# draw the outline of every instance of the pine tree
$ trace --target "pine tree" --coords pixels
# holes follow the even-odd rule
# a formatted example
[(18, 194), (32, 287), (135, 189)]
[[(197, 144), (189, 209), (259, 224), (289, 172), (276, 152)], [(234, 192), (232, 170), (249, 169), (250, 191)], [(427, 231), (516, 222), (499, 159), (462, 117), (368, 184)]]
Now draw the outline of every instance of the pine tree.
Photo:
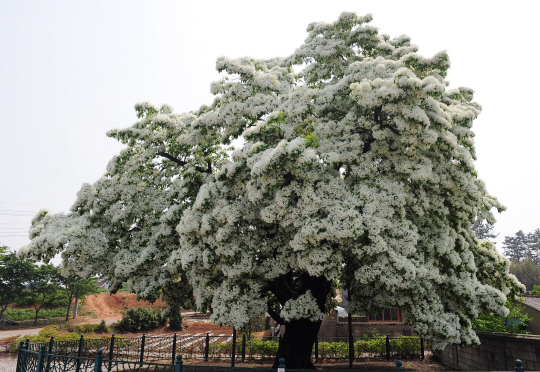
[(477, 221), (472, 226), (471, 224), (471, 228), (475, 234), (477, 239), (486, 240), (495, 239), (498, 235), (492, 230), (494, 230), (494, 226), (486, 222), (487, 223), (482, 223)]
[(535, 264), (540, 266), (540, 229), (537, 228), (534, 232), (527, 234), (527, 240), (528, 250), (531, 258)]
[(522, 230), (519, 230), (514, 237), (505, 237), (503, 245), (504, 254), (513, 261), (520, 262), (526, 258), (531, 256), (528, 244), (529, 239), (523, 232)]

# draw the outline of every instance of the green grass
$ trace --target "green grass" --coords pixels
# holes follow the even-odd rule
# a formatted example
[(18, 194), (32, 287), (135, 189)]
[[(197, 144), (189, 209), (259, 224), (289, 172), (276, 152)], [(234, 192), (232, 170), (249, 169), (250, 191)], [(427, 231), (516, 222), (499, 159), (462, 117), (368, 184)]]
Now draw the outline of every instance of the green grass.
[[(35, 309), (13, 309), (9, 308), (4, 312), (6, 320), (20, 321), (31, 320), (35, 319)], [(52, 318), (65, 317), (67, 309), (65, 308), (59, 308), (55, 309), (43, 309), (39, 312), (38, 317), (40, 319), (48, 319)]]

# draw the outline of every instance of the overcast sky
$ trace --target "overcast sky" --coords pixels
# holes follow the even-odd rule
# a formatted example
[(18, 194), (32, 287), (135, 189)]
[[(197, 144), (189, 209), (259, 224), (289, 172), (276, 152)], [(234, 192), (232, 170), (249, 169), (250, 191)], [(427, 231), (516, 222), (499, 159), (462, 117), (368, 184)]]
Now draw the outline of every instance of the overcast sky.
[(500, 233), (499, 240), (520, 230), (528, 232), (540, 227), (540, 166), (539, 120), (535, 113), (540, 103), (539, 90), (540, 82), (537, 14), (534, 1), (513, 1), (502, 7), (486, 1), (455, 1), (451, 2), (419, 1), (218, 1), (14, 1), (0, 0), (0, 244), (16, 249), (29, 243), (27, 232), (33, 215), (42, 207), (55, 212), (67, 212), (83, 182), (93, 183), (103, 174), (108, 160), (123, 147), (104, 135), (108, 129), (128, 127), (136, 121), (134, 103), (146, 101), (159, 105), (169, 103), (179, 113), (193, 110), (211, 102), (210, 83), (220, 77), (213, 66), (218, 56), (267, 58), (290, 55), (304, 41), (308, 24), (315, 21), (334, 22), (342, 11), (353, 11), (360, 15), (373, 13), (372, 24), (393, 37), (406, 33), (422, 55), (430, 56), (441, 50), (448, 50), (452, 65), (448, 77), (452, 87), (466, 86), (475, 90), (475, 100), (483, 106), (483, 112), (474, 125), (478, 159), (476, 166), (489, 191), (509, 208), (497, 218), (496, 231)]

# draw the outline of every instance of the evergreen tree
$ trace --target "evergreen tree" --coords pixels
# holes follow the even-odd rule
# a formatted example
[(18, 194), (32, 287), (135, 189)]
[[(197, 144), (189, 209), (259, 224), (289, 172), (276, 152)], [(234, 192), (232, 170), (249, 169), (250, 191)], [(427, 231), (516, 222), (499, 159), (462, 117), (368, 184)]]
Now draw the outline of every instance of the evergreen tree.
[(527, 241), (528, 249), (531, 259), (537, 264), (535, 265), (540, 265), (540, 229), (537, 228), (534, 232), (528, 234), (527, 237)]
[(519, 230), (514, 237), (505, 237), (503, 244), (503, 249), (504, 253), (510, 260), (518, 262), (522, 261), (526, 258), (531, 256), (529, 248), (529, 241), (528, 237), (524, 234), (522, 230)]
[(494, 233), (494, 226), (486, 222), (487, 223), (482, 223), (477, 221), (472, 225), (471, 226), (472, 231), (475, 233), (477, 239), (486, 240), (494, 239), (499, 235)]

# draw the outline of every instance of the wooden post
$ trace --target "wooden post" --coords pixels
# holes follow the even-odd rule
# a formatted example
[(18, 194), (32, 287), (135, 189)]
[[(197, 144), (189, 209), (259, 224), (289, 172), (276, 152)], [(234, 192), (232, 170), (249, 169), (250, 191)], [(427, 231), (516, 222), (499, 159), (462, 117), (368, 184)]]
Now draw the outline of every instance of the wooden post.
[(176, 352), (177, 337), (177, 333), (174, 333), (173, 339), (172, 352), (172, 362), (173, 366), (175, 364)]
[(236, 337), (236, 330), (234, 327), (233, 330), (232, 352), (231, 363), (231, 367), (235, 367), (235, 361)]

